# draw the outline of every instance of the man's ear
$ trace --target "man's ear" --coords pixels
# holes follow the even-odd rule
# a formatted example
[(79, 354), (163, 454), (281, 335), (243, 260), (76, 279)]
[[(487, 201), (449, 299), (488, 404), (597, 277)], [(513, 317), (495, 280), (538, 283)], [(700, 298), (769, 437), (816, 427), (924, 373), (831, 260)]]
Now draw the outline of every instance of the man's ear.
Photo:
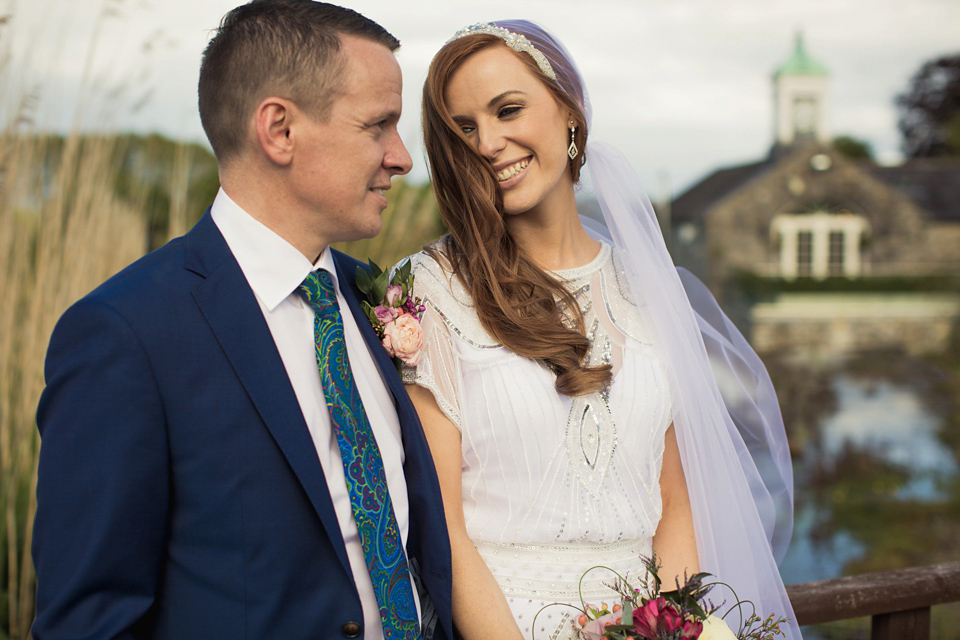
[(268, 158), (277, 165), (286, 166), (292, 161), (294, 143), (291, 128), (294, 117), (294, 109), (292, 103), (281, 98), (273, 97), (268, 97), (259, 104), (254, 115), (254, 122), (257, 139), (261, 149)]

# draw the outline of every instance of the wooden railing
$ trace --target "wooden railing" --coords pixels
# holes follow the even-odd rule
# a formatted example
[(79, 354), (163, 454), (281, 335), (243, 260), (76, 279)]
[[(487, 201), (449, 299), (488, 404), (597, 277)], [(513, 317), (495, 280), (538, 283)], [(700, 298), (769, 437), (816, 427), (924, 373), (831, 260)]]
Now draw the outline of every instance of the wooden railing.
[(859, 575), (817, 582), (788, 585), (787, 590), (799, 625), (807, 625), (868, 616), (872, 616), (871, 640), (930, 640), (930, 609), (934, 605), (960, 601), (960, 562), (949, 563)]

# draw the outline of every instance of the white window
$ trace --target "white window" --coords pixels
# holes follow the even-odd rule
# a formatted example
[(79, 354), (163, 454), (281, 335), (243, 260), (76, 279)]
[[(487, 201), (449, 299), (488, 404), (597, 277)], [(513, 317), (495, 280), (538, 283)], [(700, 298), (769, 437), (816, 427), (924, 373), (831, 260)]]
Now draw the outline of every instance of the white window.
[(851, 214), (834, 214), (821, 212), (808, 214), (780, 214), (773, 219), (771, 231), (779, 248), (779, 275), (787, 279), (794, 279), (798, 277), (810, 277), (821, 279), (831, 276), (857, 277), (862, 274), (863, 267), (860, 252), (861, 240), (868, 230), (868, 224), (863, 216)]
[(796, 262), (797, 268), (797, 275), (804, 277), (808, 277), (812, 275), (813, 263), (813, 232), (804, 230), (797, 233), (797, 258)]
[(829, 232), (828, 257), (828, 275), (836, 277), (845, 275), (844, 266), (845, 232), (842, 230), (834, 230)]

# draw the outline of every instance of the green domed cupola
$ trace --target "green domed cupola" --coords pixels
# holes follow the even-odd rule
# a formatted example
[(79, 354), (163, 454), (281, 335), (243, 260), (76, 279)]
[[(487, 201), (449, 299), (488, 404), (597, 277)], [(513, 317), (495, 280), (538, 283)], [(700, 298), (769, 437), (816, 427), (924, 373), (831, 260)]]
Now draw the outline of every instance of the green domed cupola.
[(827, 123), (827, 92), (828, 72), (824, 65), (810, 57), (804, 45), (802, 34), (797, 32), (793, 54), (773, 73), (774, 105), (774, 140), (775, 148), (789, 147), (797, 144), (828, 143), (830, 138)]
[(828, 75), (828, 71), (824, 65), (810, 57), (805, 48), (802, 33), (798, 32), (795, 39), (795, 48), (793, 53), (790, 58), (781, 65), (774, 73), (775, 78), (785, 75), (791, 75), (824, 76)]

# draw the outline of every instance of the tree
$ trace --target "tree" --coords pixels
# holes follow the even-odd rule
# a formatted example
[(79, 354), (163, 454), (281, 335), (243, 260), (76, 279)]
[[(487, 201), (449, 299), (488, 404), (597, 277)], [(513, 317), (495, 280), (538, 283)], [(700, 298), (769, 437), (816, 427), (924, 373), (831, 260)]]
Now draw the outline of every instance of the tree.
[(834, 139), (833, 144), (835, 150), (846, 157), (856, 160), (873, 160), (873, 154), (871, 146), (868, 142), (849, 136), (839, 136)]
[(903, 151), (911, 157), (960, 156), (960, 53), (925, 62), (912, 78), (907, 92), (896, 97), (896, 103), (900, 111), (898, 126), (903, 137), (902, 144)]

